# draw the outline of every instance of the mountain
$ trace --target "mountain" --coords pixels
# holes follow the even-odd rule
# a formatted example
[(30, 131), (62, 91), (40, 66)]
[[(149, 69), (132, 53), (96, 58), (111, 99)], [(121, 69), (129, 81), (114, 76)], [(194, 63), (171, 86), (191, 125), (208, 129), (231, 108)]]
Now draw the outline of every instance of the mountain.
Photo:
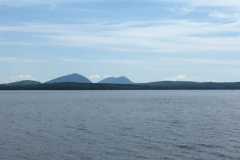
[(97, 83), (101, 83), (116, 84), (133, 84), (133, 82), (127, 78), (123, 76), (117, 78), (115, 77), (109, 77), (102, 80)]
[(9, 85), (31, 85), (42, 84), (40, 82), (31, 80), (22, 80), (24, 81), (12, 82), (14, 83), (9, 83)]
[(54, 83), (69, 82), (84, 83), (92, 83), (90, 80), (83, 76), (75, 73), (73, 74), (67, 75), (60, 77), (54, 79), (46, 82), (44, 83)]

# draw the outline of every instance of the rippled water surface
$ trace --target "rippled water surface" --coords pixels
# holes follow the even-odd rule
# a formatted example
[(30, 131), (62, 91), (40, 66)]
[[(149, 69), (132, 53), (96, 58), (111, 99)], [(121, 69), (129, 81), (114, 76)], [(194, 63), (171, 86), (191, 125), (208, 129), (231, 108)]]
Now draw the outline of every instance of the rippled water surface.
[(83, 160), (87, 159), (91, 160), (134, 160), (149, 159), (153, 160), (164, 159), (169, 160), (174, 159), (193, 160), (191, 159), (222, 160), (240, 160), (240, 91), (2, 91), (0, 94), (0, 160), (7, 160), (75, 160), (79, 159)]

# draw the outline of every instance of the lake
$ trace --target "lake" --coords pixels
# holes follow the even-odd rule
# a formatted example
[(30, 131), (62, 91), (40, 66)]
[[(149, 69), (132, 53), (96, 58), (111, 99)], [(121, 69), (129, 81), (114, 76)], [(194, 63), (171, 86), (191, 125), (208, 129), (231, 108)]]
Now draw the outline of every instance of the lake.
[(240, 91), (232, 91), (227, 91), (0, 91), (0, 160), (7, 160), (75, 160), (79, 159), (84, 160), (142, 160), (144, 159), (157, 160), (161, 159), (170, 160), (180, 159), (185, 160), (227, 160), (240, 160)]

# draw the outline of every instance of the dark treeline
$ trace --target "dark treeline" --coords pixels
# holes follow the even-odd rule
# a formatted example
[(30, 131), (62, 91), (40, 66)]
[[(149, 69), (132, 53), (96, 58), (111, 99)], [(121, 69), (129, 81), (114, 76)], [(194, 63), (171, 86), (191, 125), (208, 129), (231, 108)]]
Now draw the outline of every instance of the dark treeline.
[(121, 90), (134, 89), (138, 89), (143, 88), (143, 86), (135, 85), (127, 85), (109, 84), (102, 84), (84, 83), (79, 83), (67, 82), (65, 83), (54, 83), (50, 84), (46, 83), (40, 84), (22, 85), (12, 85), (10, 84), (0, 85), (0, 90)]
[(0, 90), (239, 90), (240, 88), (240, 82), (225, 83), (207, 82), (202, 83), (194, 82), (176, 82), (165, 81), (161, 82), (146, 83), (140, 84), (132, 84), (128, 85), (112, 84), (82, 83), (55, 83), (49, 84), (45, 83), (35, 84), (20, 85), (8, 84), (4, 84), (0, 85)]

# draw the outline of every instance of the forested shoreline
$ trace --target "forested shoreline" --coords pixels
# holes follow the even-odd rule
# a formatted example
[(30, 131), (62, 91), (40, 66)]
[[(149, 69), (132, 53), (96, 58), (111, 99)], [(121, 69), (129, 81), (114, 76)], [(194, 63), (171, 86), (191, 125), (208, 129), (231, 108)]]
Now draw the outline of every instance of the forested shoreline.
[(70, 82), (66, 83), (55, 83), (49, 84), (45, 83), (31, 84), (1, 84), (0, 86), (0, 90), (239, 90), (240, 88), (240, 82), (226, 82), (222, 83), (212, 82), (205, 82), (201, 83), (197, 82), (179, 82), (163, 81), (161, 82), (144, 83), (132, 84), (109, 84), (87, 83), (74, 83)]

